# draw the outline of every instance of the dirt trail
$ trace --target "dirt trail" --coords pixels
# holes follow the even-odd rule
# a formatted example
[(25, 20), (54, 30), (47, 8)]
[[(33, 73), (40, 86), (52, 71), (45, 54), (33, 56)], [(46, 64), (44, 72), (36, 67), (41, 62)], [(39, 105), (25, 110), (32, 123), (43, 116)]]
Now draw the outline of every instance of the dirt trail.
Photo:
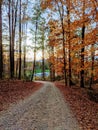
[(36, 92), (32, 95), (24, 100), (15, 105), (13, 105), (7, 110), (0, 113), (0, 130), (80, 130), (78, 123), (72, 114), (68, 105), (64, 100), (62, 95), (58, 89), (51, 83), (47, 82), (45, 82), (43, 87)]

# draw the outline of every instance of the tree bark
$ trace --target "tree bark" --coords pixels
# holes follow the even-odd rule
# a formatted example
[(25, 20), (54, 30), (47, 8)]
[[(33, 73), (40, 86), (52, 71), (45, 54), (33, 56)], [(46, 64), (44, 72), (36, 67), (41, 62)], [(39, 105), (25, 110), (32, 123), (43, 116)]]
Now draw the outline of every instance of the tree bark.
[(26, 69), (25, 71), (26, 67), (26, 48), (27, 36), (27, 22), (25, 25), (25, 29), (26, 35), (24, 47), (24, 79), (26, 76)]
[(19, 12), (20, 10), (19, 17), (19, 77), (17, 78), (21, 79), (21, 0), (20, 1), (20, 7)]
[[(82, 30), (82, 41), (81, 45), (82, 43), (81, 54), (81, 65), (80, 78), (80, 87), (82, 88), (86, 87), (84, 85), (84, 52), (85, 48), (84, 45), (85, 31), (85, 22), (83, 21), (83, 25)], [(86, 19), (85, 18), (85, 0), (83, 0), (83, 20)]]
[(68, 0), (67, 10), (67, 14), (68, 24), (68, 38), (69, 52), (69, 60), (68, 58), (69, 62), (69, 86), (71, 86), (72, 82), (71, 77), (72, 79), (71, 72), (71, 56), (70, 52), (71, 54), (71, 49), (70, 36), (70, 0)]
[[(52, 65), (52, 81), (55, 81), (55, 65), (54, 67), (55, 61), (55, 57), (54, 59), (54, 63)], [(54, 56), (54, 45), (52, 48), (53, 58)]]
[(2, 79), (3, 69), (3, 55), (2, 52), (3, 54), (2, 45), (2, 1), (0, 1), (0, 79)]
[[(81, 52), (81, 65), (80, 78), (80, 87), (83, 88), (84, 88), (84, 49), (85, 51), (84, 47), (82, 47)], [(84, 41), (85, 31), (85, 26), (83, 24), (82, 31), (82, 45), (84, 45)]]
[(9, 36), (10, 48), (10, 78), (14, 77), (13, 76), (12, 69), (12, 36), (11, 23), (11, 0), (9, 0), (9, 13), (8, 11), (9, 17)]
[(11, 27), (12, 31), (11, 30), (12, 34), (11, 33), (12, 36), (12, 38), (11, 41), (12, 39), (11, 44), (11, 78), (14, 78), (14, 32), (13, 28), (14, 24), (14, 6), (13, 8), (14, 4), (13, 6), (13, 0), (12, 1), (12, 23), (11, 21), (12, 25), (12, 29)]
[[(18, 0), (17, 0), (15, 10), (14, 12), (14, 1), (12, 0), (13, 1), (9, 0), (9, 34), (10, 48), (10, 78), (14, 78), (14, 47), (15, 37), (15, 33), (17, 18), (17, 14)], [(12, 7), (11, 5), (12, 2)]]
[(62, 8), (61, 6), (62, 10), (62, 13), (61, 13), (59, 4), (58, 4), (57, 0), (54, 1), (57, 3), (58, 9), (60, 16), (61, 23), (62, 29), (62, 40), (63, 38), (62, 42), (63, 50), (63, 54), (64, 68), (64, 74), (65, 86), (67, 86), (67, 81), (66, 68), (66, 61), (65, 56), (66, 58), (65, 45), (65, 36), (64, 23), (64, 9), (62, 1), (60, 0), (61, 4)]
[(44, 54), (44, 39), (42, 42), (42, 68), (43, 76), (43, 80), (45, 80), (45, 67)]
[(31, 78), (31, 82), (33, 80), (34, 76), (35, 67), (36, 63), (36, 47), (37, 35), (38, 23), (38, 19), (36, 19), (36, 25), (35, 38), (35, 44), (34, 51), (34, 55), (33, 68)]
[[(91, 89), (92, 88), (93, 80), (93, 76), (94, 64), (94, 52), (92, 52), (91, 55), (92, 62), (91, 69), (91, 74), (89, 87)], [(92, 44), (92, 51), (94, 48), (94, 44)]]

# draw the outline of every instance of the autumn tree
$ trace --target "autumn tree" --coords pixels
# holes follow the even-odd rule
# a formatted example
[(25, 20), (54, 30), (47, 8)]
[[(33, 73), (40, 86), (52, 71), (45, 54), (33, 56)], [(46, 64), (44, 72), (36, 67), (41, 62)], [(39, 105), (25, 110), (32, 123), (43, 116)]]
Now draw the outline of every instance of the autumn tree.
[(62, 39), (63, 53), (64, 66), (63, 71), (64, 69), (64, 75), (65, 83), (67, 86), (67, 82), (66, 71), (66, 61), (65, 57), (66, 59), (65, 45), (65, 35), (64, 22), (65, 13), (64, 12), (64, 5), (62, 0), (58, 1), (59, 0), (52, 1), (52, 0), (48, 2), (47, 0), (46, 1), (42, 1), (42, 7), (44, 8), (48, 8), (48, 6), (51, 10), (52, 8), (54, 12), (55, 10), (58, 11), (60, 19), (61, 26), (62, 30)]
[[(52, 15), (51, 20), (55, 22), (55, 18), (58, 22), (58, 25), (61, 25), (59, 26), (55, 26), (55, 29), (51, 33), (54, 37), (52, 41), (52, 35), (50, 39), (51, 41), (51, 45), (56, 46), (54, 45), (58, 46), (61, 44), (60, 39), (62, 34), (62, 40), (64, 44), (63, 49), (63, 56), (64, 54), (64, 50), (65, 52), (66, 63), (64, 63), (64, 65), (67, 64), (64, 70), (68, 70), (67, 77), (68, 79), (69, 77), (69, 85), (70, 87), (74, 77), (77, 77), (77, 79), (80, 83), (80, 87), (85, 87), (85, 83), (87, 79), (89, 81), (88, 77), (90, 76), (90, 84), (92, 84), (92, 77), (94, 78), (96, 74), (94, 74), (95, 70), (95, 64), (96, 64), (94, 59), (96, 52), (95, 43), (97, 42), (96, 37), (96, 29), (98, 25), (97, 23), (98, 19), (97, 14), (97, 2), (93, 0), (92, 1), (88, 0), (89, 1), (81, 0), (81, 2), (78, 0), (68, 1), (58, 0), (52, 1), (44, 0), (46, 1), (42, 1), (42, 8), (45, 9), (50, 9)], [(55, 47), (56, 54), (57, 54), (59, 58), (60, 54), (57, 53), (58, 50), (56, 48), (58, 47)], [(62, 31), (57, 34), (55, 33), (56, 31), (62, 29)], [(59, 20), (57, 15), (55, 15), (59, 13)], [(91, 56), (91, 61), (89, 58), (90, 54)], [(55, 66), (57, 66), (57, 62), (56, 61)], [(58, 43), (58, 45), (56, 44), (53, 43)], [(58, 36), (58, 40), (56, 40), (57, 38)], [(95, 40), (94, 38), (95, 36)]]
[[(81, 55), (81, 65), (80, 78), (80, 87), (84, 88), (84, 48), (85, 50), (84, 45), (85, 31), (85, 22), (84, 20), (83, 22), (81, 36), (82, 34), (82, 42)], [(85, 18), (85, 0), (83, 0), (83, 10), (82, 15), (83, 21)]]
[[(89, 87), (91, 90), (92, 86), (92, 85), (94, 81), (94, 69), (95, 55), (96, 55), (95, 52), (95, 46), (98, 41), (98, 36), (97, 35), (98, 31), (96, 30), (95, 30), (92, 32), (95, 36), (95, 40), (93, 44), (91, 46), (91, 62), (92, 60), (91, 67), (91, 71), (90, 82)], [(94, 5), (93, 9), (94, 8), (93, 10), (96, 12), (93, 14), (93, 18), (95, 19), (96, 23), (96, 28), (98, 28), (98, 12), (97, 5), (98, 5), (97, 1), (92, 0), (92, 4)]]

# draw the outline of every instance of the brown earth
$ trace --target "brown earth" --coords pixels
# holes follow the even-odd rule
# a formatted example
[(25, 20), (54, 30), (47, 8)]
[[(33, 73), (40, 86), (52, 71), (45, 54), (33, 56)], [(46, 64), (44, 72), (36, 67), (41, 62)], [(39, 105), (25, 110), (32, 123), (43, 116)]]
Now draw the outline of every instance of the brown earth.
[(16, 104), (14, 104), (9, 108), (5, 111), (2, 111), (0, 115), (0, 130), (82, 130), (72, 112), (67, 102), (65, 101), (63, 96), (59, 89), (52, 83), (50, 82), (43, 82), (44, 84), (42, 88), (37, 91), (33, 94), (21, 101), (20, 101)]
[(59, 82), (54, 83), (56, 84), (56, 85), (60, 90), (63, 94), (65, 98), (70, 105), (71, 109), (73, 112), (78, 121), (81, 126), (83, 130), (98, 130), (98, 103), (95, 102), (90, 100), (87, 94), (87, 90), (86, 89), (82, 89), (78, 87), (72, 86), (74, 87), (68, 88), (70, 87), (65, 87), (64, 84), (63, 84)]
[[(70, 105), (71, 109), (72, 110), (74, 114), (81, 126), (83, 130), (98, 130), (98, 103), (92, 101), (88, 99), (87, 91), (85, 89), (81, 89), (78, 87), (71, 87), (73, 88), (66, 87), (61, 83), (60, 82), (56, 82), (55, 84), (60, 90), (63, 94), (65, 98)], [(36, 91), (41, 88), (42, 84), (43, 83), (37, 82), (26, 82), (18, 80), (0, 80), (0, 111), (7, 109), (10, 105), (10, 104), (18, 102), (19, 100), (23, 100), (26, 97), (31, 95)]]
[(22, 100), (26, 97), (30, 95), (39, 89), (40, 89), (40, 88), (42, 85), (42, 83), (36, 82), (28, 82), (17, 80), (0, 80), (0, 111), (7, 109), (10, 105), (10, 104), (18, 102), (20, 100)]

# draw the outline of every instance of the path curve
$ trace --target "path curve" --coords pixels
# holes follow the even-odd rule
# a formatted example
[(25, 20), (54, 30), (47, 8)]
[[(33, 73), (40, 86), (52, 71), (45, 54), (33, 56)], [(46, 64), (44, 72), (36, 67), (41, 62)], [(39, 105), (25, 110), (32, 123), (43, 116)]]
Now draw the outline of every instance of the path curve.
[(22, 101), (22, 100), (17, 104), (12, 105), (9, 109), (0, 113), (0, 130), (80, 130), (78, 123), (72, 114), (68, 105), (64, 100), (64, 99), (57, 87), (55, 87), (53, 83), (48, 82), (44, 82), (44, 86), (29, 97)]

